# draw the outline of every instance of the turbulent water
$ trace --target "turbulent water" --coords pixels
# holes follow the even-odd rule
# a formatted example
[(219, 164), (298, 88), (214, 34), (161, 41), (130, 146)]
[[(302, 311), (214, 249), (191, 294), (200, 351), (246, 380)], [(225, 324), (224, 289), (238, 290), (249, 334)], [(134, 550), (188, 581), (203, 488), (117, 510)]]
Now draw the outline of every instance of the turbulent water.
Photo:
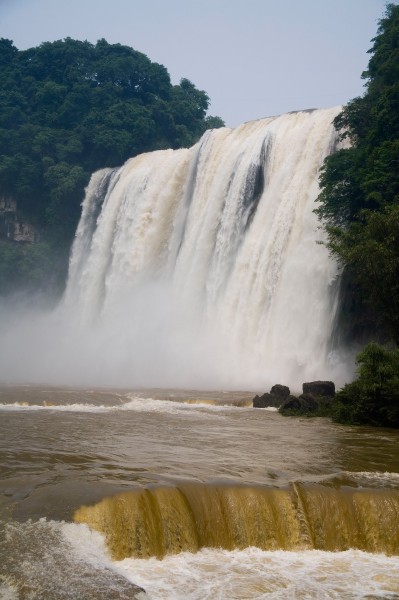
[(118, 600), (148, 598), (154, 600), (399, 599), (399, 439), (397, 431), (337, 426), (324, 419), (283, 418), (278, 412), (250, 407), (254, 392), (192, 390), (268, 390), (273, 383), (288, 384), (295, 393), (305, 380), (332, 379), (338, 386), (352, 376), (342, 348), (333, 346), (339, 291), (337, 267), (321, 243), (323, 236), (314, 214), (318, 175), (324, 158), (338, 143), (331, 123), (338, 109), (288, 114), (206, 133), (194, 148), (139, 155), (119, 169), (95, 172), (87, 189), (71, 258), (68, 283), (62, 302), (51, 312), (29, 302), (0, 307), (0, 426), (0, 600)]
[[(324, 419), (284, 418), (276, 412), (248, 407), (252, 394), (233, 392), (94, 390), (27, 387), (0, 387), (0, 599), (5, 600), (95, 600), (147, 598), (154, 600), (345, 599), (399, 599), (399, 436), (397, 431), (339, 426)], [(147, 592), (137, 592), (137, 585)]]
[(352, 365), (345, 365), (342, 349), (338, 354), (332, 343), (337, 304), (337, 269), (324, 246), (316, 243), (324, 238), (314, 212), (319, 171), (325, 157), (338, 143), (332, 121), (338, 109), (299, 112), (247, 123), (233, 130), (227, 128), (206, 132), (198, 144), (190, 149), (159, 151), (132, 158), (122, 168), (94, 173), (84, 200), (81, 219), (72, 251), (68, 284), (63, 304), (50, 315), (23, 311), (14, 316), (4, 312), (0, 350), (0, 376), (4, 381), (68, 383), (91, 385), (125, 385), (241, 389), (265, 389), (278, 381), (300, 391), (303, 380), (333, 379), (339, 386), (350, 378)]

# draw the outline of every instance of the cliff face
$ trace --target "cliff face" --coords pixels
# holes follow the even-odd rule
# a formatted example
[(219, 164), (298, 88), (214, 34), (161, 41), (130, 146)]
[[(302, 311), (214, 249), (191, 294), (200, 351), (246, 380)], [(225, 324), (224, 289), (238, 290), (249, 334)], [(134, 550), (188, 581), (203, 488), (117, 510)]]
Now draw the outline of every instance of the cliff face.
[(2, 197), (0, 200), (0, 239), (5, 239), (11, 241), (23, 243), (36, 243), (39, 239), (39, 234), (33, 225), (20, 217), (17, 212), (16, 200), (10, 198)]

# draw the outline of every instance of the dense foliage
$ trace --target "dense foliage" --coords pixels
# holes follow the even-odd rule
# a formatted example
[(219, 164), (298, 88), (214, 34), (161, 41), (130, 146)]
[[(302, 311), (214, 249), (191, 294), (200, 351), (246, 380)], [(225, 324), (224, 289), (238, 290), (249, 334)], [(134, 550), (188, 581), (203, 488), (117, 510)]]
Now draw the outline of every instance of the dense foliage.
[[(128, 158), (142, 152), (160, 149), (192, 146), (206, 129), (223, 126), (221, 118), (205, 116), (210, 102), (206, 93), (197, 89), (188, 79), (182, 79), (179, 85), (172, 85), (166, 68), (149, 60), (147, 56), (126, 46), (107, 43), (103, 38), (96, 45), (67, 38), (53, 43), (47, 42), (25, 51), (18, 51), (10, 40), (0, 38), (0, 197), (11, 197), (17, 201), (18, 211), (40, 229), (42, 242), (50, 244), (53, 253), (57, 247), (65, 257), (78, 221), (84, 189), (92, 172), (100, 168), (120, 165)], [(0, 247), (0, 264), (0, 281), (7, 279), (6, 271), (14, 266), (14, 280), (18, 279), (18, 267), (30, 253), (29, 249), (8, 248)], [(32, 257), (41, 253), (32, 249)], [(20, 279), (25, 276), (22, 268)]]
[(353, 382), (345, 386), (336, 396), (332, 407), (334, 420), (344, 423), (359, 424), (369, 424), (377, 426), (399, 427), (399, 349), (389, 350), (376, 343), (369, 343), (358, 356), (358, 378)]
[(65, 255), (61, 252), (55, 252), (53, 247), (44, 241), (36, 244), (29, 244), (11, 243), (6, 240), (0, 240), (0, 290), (2, 294), (22, 289), (30, 292), (39, 289), (44, 292), (57, 290), (60, 284), (60, 276), (65, 273)]
[(374, 39), (368, 69), (362, 76), (367, 80), (365, 95), (349, 102), (335, 120), (334, 124), (342, 139), (350, 141), (350, 147), (341, 149), (326, 160), (321, 177), (320, 207), (316, 211), (325, 224), (329, 238), (329, 247), (342, 264), (349, 268), (358, 287), (357, 292), (373, 309), (379, 324), (383, 326), (394, 341), (399, 344), (399, 5), (387, 4), (385, 17), (381, 19), (377, 35)]
[[(335, 120), (334, 124), (342, 140), (350, 143), (326, 159), (321, 176), (320, 207), (316, 210), (328, 233), (328, 246), (349, 274), (356, 298), (353, 306), (369, 305), (368, 319), (372, 314), (375, 332), (382, 328), (391, 343), (399, 344), (399, 5), (388, 4), (372, 46), (368, 69), (362, 76), (367, 80), (365, 94), (349, 102)], [(344, 422), (399, 426), (399, 350), (390, 351), (372, 343), (357, 357), (360, 367), (358, 380), (347, 386), (337, 395), (335, 418)]]

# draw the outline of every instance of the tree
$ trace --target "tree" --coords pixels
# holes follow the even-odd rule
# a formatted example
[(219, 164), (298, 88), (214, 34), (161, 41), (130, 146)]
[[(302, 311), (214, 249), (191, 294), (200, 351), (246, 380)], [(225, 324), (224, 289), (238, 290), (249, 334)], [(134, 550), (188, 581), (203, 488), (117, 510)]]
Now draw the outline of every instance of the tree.
[(340, 228), (330, 229), (330, 247), (334, 253), (338, 255), (343, 263), (350, 266), (360, 288), (360, 293), (373, 308), (394, 342), (399, 346), (399, 204), (395, 203), (384, 207), (380, 210), (364, 211), (364, 217), (359, 219), (348, 228)]
[(336, 395), (333, 405), (333, 419), (339, 422), (362, 425), (369, 424), (376, 426), (399, 427), (399, 349), (389, 350), (376, 343), (369, 343), (359, 355), (357, 360), (358, 366), (358, 379), (347, 385)]
[(399, 210), (399, 5), (387, 4), (385, 16), (380, 21), (377, 35), (374, 39), (368, 69), (362, 76), (366, 81), (366, 91), (364, 95), (349, 102), (335, 120), (334, 124), (342, 140), (350, 141), (350, 147), (342, 149), (326, 159), (320, 178), (321, 192), (319, 198), (320, 207), (316, 210), (328, 233), (328, 246), (344, 267), (350, 268), (358, 295), (372, 307), (378, 324), (382, 324), (392, 339), (399, 343)]
[[(42, 241), (47, 244), (58, 265), (63, 262), (65, 271), (69, 248), (79, 217), (84, 188), (92, 172), (100, 168), (120, 166), (129, 158), (143, 152), (165, 148), (176, 148), (193, 145), (207, 128), (224, 126), (220, 117), (206, 117), (209, 101), (208, 96), (184, 78), (178, 86), (171, 84), (168, 70), (162, 65), (151, 62), (147, 56), (127, 46), (109, 43), (102, 38), (96, 45), (68, 38), (19, 52), (10, 40), (0, 38), (0, 196), (12, 197), (16, 201), (20, 215), (35, 224), (40, 231)], [(28, 255), (30, 251), (20, 252), (13, 248), (2, 253), (10, 265)], [(44, 253), (30, 253), (40, 261)], [(14, 273), (23, 273), (19, 266)]]

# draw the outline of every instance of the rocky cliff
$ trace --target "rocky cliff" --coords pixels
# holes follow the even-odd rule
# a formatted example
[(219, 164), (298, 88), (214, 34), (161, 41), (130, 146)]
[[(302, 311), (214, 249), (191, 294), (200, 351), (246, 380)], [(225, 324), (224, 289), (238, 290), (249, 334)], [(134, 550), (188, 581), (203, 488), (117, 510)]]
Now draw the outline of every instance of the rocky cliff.
[(0, 239), (5, 239), (11, 241), (23, 243), (34, 243), (39, 240), (39, 236), (38, 232), (34, 226), (19, 215), (17, 209), (16, 201), (12, 198), (2, 197), (0, 200)]

